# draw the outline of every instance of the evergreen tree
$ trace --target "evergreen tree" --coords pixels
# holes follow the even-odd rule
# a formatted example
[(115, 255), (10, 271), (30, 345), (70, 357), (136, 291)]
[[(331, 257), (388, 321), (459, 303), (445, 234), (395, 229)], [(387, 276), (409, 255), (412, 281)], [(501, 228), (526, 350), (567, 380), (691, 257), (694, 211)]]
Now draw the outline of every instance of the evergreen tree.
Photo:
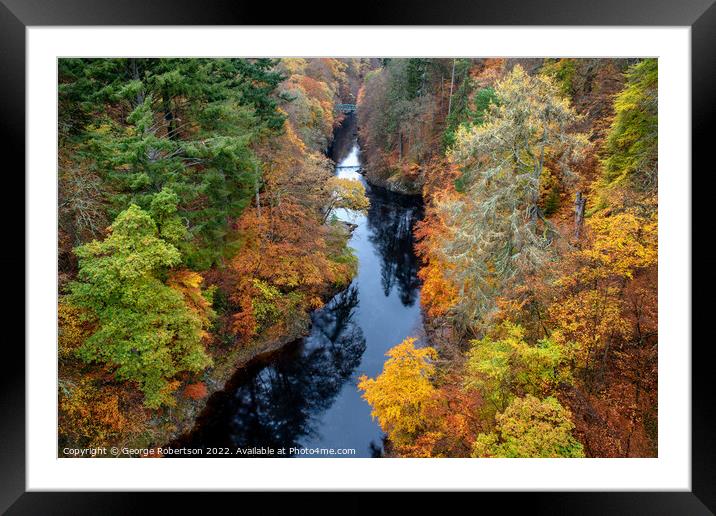
[(281, 129), (285, 118), (278, 110), (274, 90), (284, 76), (273, 70), (274, 61), (266, 59), (84, 59), (60, 61), (60, 75), (61, 133), (77, 145), (76, 160), (86, 162), (104, 182), (110, 201), (109, 217), (113, 218), (133, 202), (148, 211), (154, 199), (166, 186), (178, 196), (177, 214), (188, 230), (180, 246), (188, 265), (201, 269), (209, 267), (228, 254), (235, 242), (230, 223), (250, 201), (259, 181), (260, 165), (251, 147), (261, 138)]

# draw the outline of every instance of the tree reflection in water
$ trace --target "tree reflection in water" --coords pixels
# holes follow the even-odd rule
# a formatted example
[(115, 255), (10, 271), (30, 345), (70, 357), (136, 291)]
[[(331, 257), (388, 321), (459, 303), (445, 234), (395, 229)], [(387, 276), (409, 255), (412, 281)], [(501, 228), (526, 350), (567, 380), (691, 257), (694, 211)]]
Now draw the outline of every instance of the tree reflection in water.
[(404, 306), (412, 306), (417, 300), (420, 284), (417, 274), (419, 265), (414, 249), (414, 240), (413, 231), (414, 225), (422, 216), (422, 206), (416, 198), (400, 195), (378, 187), (370, 186), (371, 207), (368, 212), (367, 220), (370, 231), (370, 239), (381, 259), (381, 280), (385, 296), (389, 295), (393, 287), (397, 287), (400, 298)]
[(314, 314), (312, 332), (309, 336), (268, 361), (258, 361), (243, 369), (230, 383), (225, 391), (212, 396), (203, 417), (192, 434), (171, 444), (172, 446), (227, 447), (251, 448), (256, 447), (287, 448), (299, 446), (300, 438), (313, 435), (314, 419), (331, 406), (337, 394), (359, 364), (367, 345), (362, 331), (354, 322), (354, 310), (358, 303), (357, 288), (351, 286)]

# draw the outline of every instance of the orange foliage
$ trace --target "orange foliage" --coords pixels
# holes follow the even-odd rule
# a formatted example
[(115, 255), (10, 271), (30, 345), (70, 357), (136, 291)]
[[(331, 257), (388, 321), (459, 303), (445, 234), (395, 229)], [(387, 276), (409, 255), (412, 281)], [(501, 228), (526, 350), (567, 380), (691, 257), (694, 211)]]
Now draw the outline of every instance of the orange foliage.
[(456, 287), (448, 280), (444, 277), (444, 271), (448, 269), (448, 265), (443, 263), (437, 258), (433, 258), (427, 265), (421, 268), (418, 275), (423, 281), (423, 287), (421, 291), (421, 302), (426, 308), (428, 315), (432, 317), (438, 317), (446, 314), (450, 308), (454, 306), (458, 300), (458, 292)]
[(469, 457), (472, 443), (483, 428), (478, 416), (479, 411), (482, 401), (479, 395), (474, 392), (468, 392), (462, 388), (460, 378), (454, 375), (449, 377), (441, 387), (435, 392), (434, 403), (429, 404), (427, 418), (430, 422), (428, 429), (420, 434), (413, 442), (395, 447), (395, 451), (404, 457)]
[[(591, 134), (591, 142), (585, 149), (586, 158), (574, 164), (569, 175), (547, 154), (544, 174), (540, 179), (539, 204), (558, 236), (550, 242), (551, 258), (518, 278), (504, 281), (493, 318), (479, 330), (488, 331), (505, 321), (522, 327), (531, 346), (547, 339), (563, 358), (568, 374), (547, 394), (557, 397), (571, 411), (575, 434), (588, 456), (656, 456), (658, 326), (657, 321), (657, 196), (624, 187), (605, 188), (599, 180), (602, 173), (599, 149), (614, 116), (613, 97), (623, 86), (626, 61), (603, 59), (575, 60), (575, 73), (569, 78), (569, 97), (582, 117), (567, 130)], [(447, 158), (429, 154), (438, 146), (433, 141), (429, 128), (442, 126), (415, 116), (403, 118), (397, 130), (378, 139), (376, 129), (360, 127), (369, 178), (384, 179), (375, 170), (386, 170), (390, 180), (399, 175), (421, 186), (426, 208), (425, 219), (416, 226), (416, 252), (422, 261), (419, 276), (423, 281), (421, 298), (431, 339), (446, 357), (448, 375), (440, 378), (423, 428), (409, 440), (390, 443), (396, 455), (417, 457), (467, 456), (478, 434), (492, 431), (493, 422), (484, 416), (483, 400), (463, 391), (462, 352), (451, 341), (463, 323), (454, 309), (470, 293), (472, 277), (463, 278), (462, 290), (450, 281), (452, 264), (443, 249), (454, 250), (455, 236), (441, 216), (440, 205), (470, 201), (454, 187), (460, 172)], [(359, 93), (358, 103), (365, 119), (383, 119), (390, 90), (386, 70), (374, 74)], [(523, 59), (474, 59), (467, 70), (476, 88), (492, 86)], [(589, 201), (579, 238), (575, 236), (574, 198), (578, 191)], [(437, 85), (428, 85), (428, 95), (448, 97), (450, 75)], [(530, 75), (541, 74), (542, 60), (532, 59), (525, 63)], [(418, 112), (435, 114), (427, 99)], [(484, 154), (474, 159), (488, 160)]]
[(197, 382), (186, 385), (183, 392), (184, 397), (191, 399), (197, 400), (202, 399), (206, 397), (208, 393), (206, 385), (202, 382)]
[(114, 442), (121, 435), (135, 430), (142, 419), (143, 414), (137, 407), (141, 407), (141, 401), (130, 413), (124, 410), (122, 400), (127, 393), (121, 386), (105, 385), (88, 376), (77, 379), (60, 381), (59, 398), (59, 417), (60, 439), (66, 439), (78, 446), (93, 447), (102, 447)]
[(425, 218), (416, 225), (415, 234), (418, 241), (415, 247), (416, 253), (424, 262), (418, 274), (423, 283), (421, 294), (421, 302), (430, 317), (437, 317), (445, 315), (459, 300), (459, 292), (455, 285), (447, 279), (446, 274), (451, 269), (451, 265), (434, 252), (439, 246), (441, 240), (448, 237), (448, 228), (441, 216), (439, 211), (431, 209), (432, 203), (455, 196), (454, 181), (458, 173), (455, 167), (443, 162), (442, 171), (435, 162), (430, 169), (432, 173), (424, 188), (426, 196), (430, 204)]
[(236, 222), (236, 228), (242, 236), (242, 250), (229, 262), (233, 283), (229, 297), (238, 309), (233, 317), (232, 328), (241, 338), (250, 338), (262, 329), (262, 318), (270, 324), (286, 321), (289, 314), (318, 307), (322, 304), (321, 297), (327, 286), (346, 283), (352, 273), (351, 265), (332, 259), (333, 250), (329, 242), (338, 229), (323, 224), (321, 209), (329, 203), (330, 191), (326, 186), (331, 174), (327, 161), (319, 155), (309, 150), (297, 136), (290, 123), (286, 123), (284, 134), (274, 140), (265, 155), (264, 186), (260, 207), (255, 206), (246, 210)]
[[(205, 329), (209, 327), (211, 320), (215, 315), (211, 307), (211, 303), (203, 294), (201, 288), (203, 277), (199, 273), (186, 269), (175, 270), (170, 273), (167, 281), (167, 285), (181, 293), (184, 297), (187, 306), (201, 318), (202, 325)], [(212, 338), (207, 331), (202, 330), (201, 335), (202, 339), (209, 344)]]

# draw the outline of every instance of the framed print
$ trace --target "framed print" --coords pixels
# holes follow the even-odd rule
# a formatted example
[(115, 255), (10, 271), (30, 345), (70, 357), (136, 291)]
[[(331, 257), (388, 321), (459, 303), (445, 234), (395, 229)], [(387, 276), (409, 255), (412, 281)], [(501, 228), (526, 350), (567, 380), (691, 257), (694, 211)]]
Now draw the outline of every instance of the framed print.
[(691, 201), (693, 157), (705, 156), (711, 129), (715, 8), (709, 2), (604, 4), (537, 2), (524, 6), (457, 3), (449, 8), (424, 3), (401, 9), (398, 2), (373, 15), (366, 10), (308, 19), (243, 5), (154, 2), (138, 10), (105, 2), (3, 2), (2, 12), (2, 107), (7, 146), (25, 171), (26, 263), (7, 266), (25, 270), (26, 342), (24, 374), (8, 372), (4, 387), (3, 506), (10, 514), (128, 512), (139, 503), (133, 491), (397, 491), (527, 491), (519, 499), (541, 511), (710, 514), (714, 509), (711, 387), (705, 345), (692, 337), (692, 315), (707, 306), (691, 302), (692, 244), (692, 208), (710, 204)]

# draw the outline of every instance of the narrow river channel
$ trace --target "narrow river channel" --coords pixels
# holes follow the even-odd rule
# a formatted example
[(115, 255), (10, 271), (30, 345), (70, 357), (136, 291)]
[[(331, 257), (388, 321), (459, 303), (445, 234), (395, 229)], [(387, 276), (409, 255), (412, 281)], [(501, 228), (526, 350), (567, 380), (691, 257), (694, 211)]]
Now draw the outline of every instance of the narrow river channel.
[(413, 225), (423, 214), (419, 199), (394, 193), (367, 183), (360, 173), (360, 151), (356, 137), (354, 120), (349, 120), (337, 132), (332, 155), (337, 164), (335, 174), (363, 182), (371, 204), (367, 215), (345, 212), (337, 213), (338, 218), (356, 225), (350, 243), (359, 261), (358, 272), (350, 286), (313, 314), (311, 334), (269, 356), (255, 360), (240, 370), (223, 391), (212, 396), (194, 431), (180, 440), (185, 447), (261, 447), (314, 450), (310, 453), (298, 452), (292, 455), (309, 457), (328, 456), (314, 451), (320, 449), (356, 450), (342, 457), (378, 457), (382, 455), (383, 434), (376, 421), (371, 419), (369, 406), (361, 397), (356, 385), (358, 377), (365, 374), (374, 378), (382, 370), (386, 351), (409, 336), (421, 336), (423, 332), (419, 298), (420, 284), (417, 278), (418, 264), (413, 248)]

